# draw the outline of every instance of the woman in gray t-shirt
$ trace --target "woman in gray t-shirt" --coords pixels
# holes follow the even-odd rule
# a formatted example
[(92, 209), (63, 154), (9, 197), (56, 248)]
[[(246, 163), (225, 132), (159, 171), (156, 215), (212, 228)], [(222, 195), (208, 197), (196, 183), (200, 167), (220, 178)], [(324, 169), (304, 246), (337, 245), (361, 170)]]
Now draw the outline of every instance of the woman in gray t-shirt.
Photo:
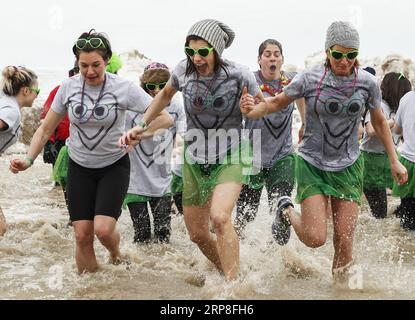
[(290, 197), (281, 197), (278, 202), (278, 209), (272, 228), (273, 234), (277, 241), (286, 238), (289, 234), (291, 224), (300, 240), (309, 247), (318, 247), (325, 244), (327, 236), (327, 221), (326, 210), (330, 200), (333, 214), (334, 238), (333, 236), (334, 254), (332, 269), (335, 279), (344, 280), (353, 260), (353, 239), (363, 184), (363, 160), (359, 155), (358, 130), (362, 114), (367, 104), (372, 119), (372, 123), (389, 157), (393, 176), (403, 184), (407, 178), (407, 171), (397, 159), (389, 127), (380, 108), (381, 100), (380, 90), (375, 77), (359, 68), (357, 58), (360, 41), (357, 30), (347, 22), (334, 22), (328, 28), (325, 47), (327, 56), (325, 65), (312, 68), (297, 75), (289, 86), (285, 87), (284, 92), (267, 100), (270, 113), (281, 111), (295, 99), (304, 97), (306, 102), (305, 133), (299, 148), (296, 166), (297, 196), (296, 200), (301, 204), (301, 215), (296, 215)]
[[(110, 43), (105, 35), (92, 30), (82, 34), (74, 44), (73, 51), (80, 69), (80, 74), (64, 81), (58, 91), (51, 108), (42, 124), (34, 135), (28, 153), (28, 160), (14, 159), (11, 163), (11, 170), (16, 173), (27, 169), (39, 154), (50, 136), (67, 113), (71, 124), (68, 147), (69, 157), (67, 183), (68, 205), (70, 218), (73, 223), (76, 241), (76, 261), (79, 273), (96, 271), (98, 267), (93, 245), (95, 234), (110, 253), (110, 262), (118, 264), (121, 258), (119, 250), (120, 235), (116, 228), (116, 223), (121, 213), (122, 202), (128, 189), (130, 170), (129, 156), (118, 145), (118, 141), (125, 128), (126, 111), (144, 112), (152, 98), (132, 82), (105, 71), (107, 65), (112, 53)], [(152, 127), (168, 127), (172, 124), (170, 116), (164, 110)]]
[[(2, 76), (0, 102), (0, 155), (9, 147), (17, 141), (21, 118), (20, 109), (24, 107), (31, 107), (39, 92), (37, 79), (37, 75), (32, 71), (24, 67), (9, 66), (3, 69)], [(6, 221), (0, 206), (0, 236), (4, 235), (6, 231)]]
[[(247, 182), (251, 165), (243, 156), (244, 151), (248, 151), (241, 140), (241, 132), (243, 115), (252, 118), (260, 118), (265, 114), (266, 104), (262, 102), (253, 107), (240, 108), (239, 102), (243, 89), (264, 102), (264, 99), (252, 73), (246, 68), (221, 58), (224, 48), (229, 47), (234, 39), (234, 33), (227, 25), (215, 20), (208, 19), (197, 22), (193, 25), (187, 35), (185, 47), (187, 59), (179, 63), (173, 71), (171, 78), (164, 88), (155, 98), (143, 117), (143, 123), (127, 132), (120, 143), (137, 144), (146, 122), (167, 106), (177, 91), (182, 91), (187, 121), (187, 132), (185, 136), (185, 158), (183, 166), (183, 204), (185, 221), (191, 240), (196, 243), (204, 254), (224, 275), (228, 280), (236, 278), (239, 271), (239, 242), (231, 221), (232, 210), (237, 200), (243, 183)], [(209, 227), (210, 220), (213, 224), (217, 238), (212, 237)]]
[[(258, 167), (255, 175), (251, 175), (249, 184), (243, 186), (237, 205), (237, 211), (235, 222), (238, 234), (242, 237), (245, 226), (255, 219), (259, 208), (262, 191), (265, 186), (268, 197), (268, 204), (270, 211), (274, 213), (277, 198), (284, 195), (290, 197), (294, 186), (295, 155), (292, 140), (292, 120), (295, 107), (293, 103), (281, 112), (268, 114), (261, 119), (253, 120), (248, 118), (245, 123), (245, 128), (249, 130), (249, 136), (254, 147), (253, 160), (254, 167)], [(282, 70), (284, 59), (282, 44), (274, 39), (268, 39), (260, 44), (258, 51), (258, 62), (260, 69), (253, 74), (265, 97), (271, 97), (281, 93), (284, 87), (288, 85), (295, 76), (297, 72), (287, 72)], [(303, 118), (305, 104), (304, 99), (300, 99), (295, 102), (300, 111), (301, 118)], [(260, 132), (260, 138), (256, 139), (255, 133)]]

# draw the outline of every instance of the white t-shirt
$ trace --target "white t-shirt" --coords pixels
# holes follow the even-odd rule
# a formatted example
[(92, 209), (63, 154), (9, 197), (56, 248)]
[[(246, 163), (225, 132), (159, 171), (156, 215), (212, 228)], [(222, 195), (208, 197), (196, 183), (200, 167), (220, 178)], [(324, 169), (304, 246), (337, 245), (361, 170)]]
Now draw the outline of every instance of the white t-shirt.
[(395, 118), (396, 124), (403, 129), (403, 135), (404, 141), (402, 145), (398, 148), (402, 157), (412, 162), (415, 162), (415, 91), (411, 91), (404, 95), (400, 101), (399, 107)]
[(3, 94), (0, 98), (0, 120), (1, 120), (8, 125), (8, 129), (0, 131), (0, 155), (9, 147), (17, 141), (19, 131), (20, 127), (21, 116), (19, 107), (15, 97), (10, 97)]

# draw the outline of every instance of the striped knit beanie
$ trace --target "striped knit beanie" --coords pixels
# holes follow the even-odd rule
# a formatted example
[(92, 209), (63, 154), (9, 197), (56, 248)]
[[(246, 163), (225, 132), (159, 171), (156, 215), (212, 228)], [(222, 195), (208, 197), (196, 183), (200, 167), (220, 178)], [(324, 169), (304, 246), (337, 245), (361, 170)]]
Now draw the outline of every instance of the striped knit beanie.
[(190, 29), (187, 36), (197, 36), (203, 39), (212, 45), (212, 46), (219, 55), (222, 55), (224, 49), (229, 47), (232, 43), (235, 37), (235, 34), (233, 30), (225, 24), (219, 21), (211, 19), (206, 19), (198, 22), (193, 25)]

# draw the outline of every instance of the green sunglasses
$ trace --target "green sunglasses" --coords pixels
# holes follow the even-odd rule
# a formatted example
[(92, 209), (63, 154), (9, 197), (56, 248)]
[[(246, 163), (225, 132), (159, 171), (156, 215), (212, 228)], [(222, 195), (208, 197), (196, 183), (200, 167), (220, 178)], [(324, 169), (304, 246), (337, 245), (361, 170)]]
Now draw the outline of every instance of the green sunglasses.
[(101, 38), (93, 38), (87, 39), (81, 38), (76, 41), (75, 46), (79, 49), (81, 50), (84, 49), (88, 44), (91, 48), (96, 49), (102, 46), (105, 48), (106, 48)]
[(40, 89), (38, 88), (29, 87), (29, 90), (37, 94), (38, 96), (40, 92)]
[(330, 53), (333, 58), (337, 60), (339, 60), (345, 57), (350, 60), (351, 60), (355, 59), (358, 55), (358, 50), (352, 50), (345, 53), (335, 50), (330, 49)]
[(156, 89), (157, 87), (160, 90), (162, 90), (165, 86), (167, 82), (163, 82), (161, 83), (156, 84), (154, 83), (146, 83), (145, 86), (149, 91), (152, 91)]
[(202, 57), (206, 57), (215, 49), (212, 47), (202, 47), (198, 49), (195, 50), (195, 49), (189, 47), (185, 47), (185, 52), (189, 57), (193, 57), (196, 54), (200, 55)]

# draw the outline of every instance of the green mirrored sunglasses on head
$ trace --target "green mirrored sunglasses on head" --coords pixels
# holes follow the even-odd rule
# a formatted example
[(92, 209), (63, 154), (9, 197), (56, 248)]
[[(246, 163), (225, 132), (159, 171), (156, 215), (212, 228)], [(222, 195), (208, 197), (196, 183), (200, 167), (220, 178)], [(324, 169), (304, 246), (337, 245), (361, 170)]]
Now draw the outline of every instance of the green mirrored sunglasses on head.
[(160, 83), (146, 83), (145, 86), (148, 90), (152, 91), (156, 89), (157, 87), (160, 91), (161, 90), (165, 87), (166, 83), (167, 82), (164, 82)]
[(189, 47), (185, 47), (185, 52), (189, 57), (193, 57), (196, 54), (200, 55), (202, 57), (206, 57), (215, 49), (212, 47), (202, 47), (198, 49), (195, 50), (195, 49)]
[(359, 51), (357, 50), (352, 50), (345, 53), (335, 50), (330, 49), (330, 53), (331, 55), (334, 59), (339, 60), (345, 57), (350, 60), (351, 60), (355, 59), (358, 55)]
[(81, 38), (76, 41), (75, 46), (79, 49), (81, 50), (84, 49), (88, 44), (91, 48), (96, 49), (102, 46), (102, 47), (106, 48), (101, 38), (91, 38), (87, 39)]

